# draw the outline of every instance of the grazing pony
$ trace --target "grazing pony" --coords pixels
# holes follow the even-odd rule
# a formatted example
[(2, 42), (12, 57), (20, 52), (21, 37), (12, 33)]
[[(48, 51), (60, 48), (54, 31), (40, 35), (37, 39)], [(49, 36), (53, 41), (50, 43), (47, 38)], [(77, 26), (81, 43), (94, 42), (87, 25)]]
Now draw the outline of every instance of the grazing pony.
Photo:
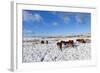
[(48, 43), (47, 39), (46, 41), (42, 40), (41, 43), (42, 44), (48, 44)]
[(57, 42), (57, 45), (60, 49), (62, 52), (62, 43), (61, 42)]
[(83, 39), (77, 39), (75, 40), (79, 43), (85, 43), (87, 42)]
[(42, 39), (41, 44), (44, 44), (44, 41)]
[(74, 47), (74, 41), (72, 40), (67, 41), (65, 42), (68, 48), (69, 47)]
[(63, 47), (62, 45), (69, 47), (74, 47), (74, 41), (72, 40), (68, 40), (70, 41), (63, 41), (57, 42), (57, 46), (60, 48), (61, 52)]

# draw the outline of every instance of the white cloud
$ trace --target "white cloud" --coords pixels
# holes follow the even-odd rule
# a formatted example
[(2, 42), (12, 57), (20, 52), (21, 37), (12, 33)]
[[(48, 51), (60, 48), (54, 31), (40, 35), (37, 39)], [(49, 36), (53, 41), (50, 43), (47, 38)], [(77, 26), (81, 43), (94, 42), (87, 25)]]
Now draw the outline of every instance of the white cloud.
[(35, 34), (32, 30), (24, 29), (23, 32), (23, 36), (33, 36), (31, 35)]
[(59, 17), (62, 19), (65, 24), (69, 23), (70, 19), (71, 18), (67, 15), (65, 14), (67, 13), (59, 13)]
[(32, 18), (33, 20), (39, 22), (40, 20), (41, 22), (43, 18), (39, 15), (41, 14), (34, 13)]
[(68, 23), (70, 19), (68, 16), (65, 16), (63, 17), (64, 23)]
[(24, 18), (23, 16), (24, 21), (28, 21), (39, 22), (43, 20), (43, 19), (41, 15), (37, 13), (32, 13), (34, 14), (27, 12), (29, 11), (24, 11), (23, 14)]
[(76, 15), (76, 19), (77, 23), (81, 23), (79, 24), (83, 23), (83, 16), (81, 15)]
[(30, 34), (34, 32), (32, 30), (28, 30), (24, 29), (23, 32), (25, 34)]
[(33, 15), (26, 11), (23, 11), (23, 19), (24, 21), (28, 21), (31, 20), (32, 16)]
[(57, 22), (53, 22), (52, 24), (53, 26), (57, 26), (59, 24)]

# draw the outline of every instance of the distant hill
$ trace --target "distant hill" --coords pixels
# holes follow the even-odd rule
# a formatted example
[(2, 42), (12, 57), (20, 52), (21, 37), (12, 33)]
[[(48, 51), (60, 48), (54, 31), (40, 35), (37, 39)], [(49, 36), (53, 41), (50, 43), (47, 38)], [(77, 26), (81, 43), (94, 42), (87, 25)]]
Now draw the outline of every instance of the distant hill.
[(75, 37), (91, 37), (91, 33), (85, 33), (87, 34), (82, 34), (72, 35), (60, 36), (31, 36), (23, 37), (24, 39), (27, 38), (33, 38), (37, 39), (42, 38), (42, 39), (49, 38), (64, 38), (68, 37), (66, 38), (70, 37), (68, 38)]

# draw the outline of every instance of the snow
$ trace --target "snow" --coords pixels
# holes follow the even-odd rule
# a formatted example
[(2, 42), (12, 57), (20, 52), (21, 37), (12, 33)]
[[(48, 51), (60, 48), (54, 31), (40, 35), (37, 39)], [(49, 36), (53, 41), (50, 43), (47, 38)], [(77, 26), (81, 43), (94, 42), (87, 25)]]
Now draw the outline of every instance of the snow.
[(49, 41), (52, 43), (46, 44), (40, 44), (42, 43), (37, 44), (33, 44), (29, 42), (24, 42), (23, 45), (22, 52), (23, 50), (22, 55), (22, 59), (23, 63), (37, 62), (41, 62), (56, 61), (65, 61), (80, 60), (87, 60), (91, 59), (91, 43), (83, 43), (85, 44), (76, 43), (76, 46), (74, 47), (65, 47), (61, 48), (63, 49), (62, 51), (57, 47), (56, 42), (58, 41)]

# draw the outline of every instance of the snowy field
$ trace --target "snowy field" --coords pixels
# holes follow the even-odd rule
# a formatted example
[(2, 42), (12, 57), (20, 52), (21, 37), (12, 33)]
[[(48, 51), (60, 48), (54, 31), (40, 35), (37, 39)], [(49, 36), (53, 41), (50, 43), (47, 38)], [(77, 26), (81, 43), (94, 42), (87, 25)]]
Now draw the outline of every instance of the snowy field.
[[(77, 38), (75, 37), (73, 38), (47, 38), (43, 39), (43, 40), (48, 40), (48, 44), (43, 44), (39, 43), (39, 39), (40, 40), (42, 40), (42, 39), (42, 38), (38, 38), (38, 40), (38, 41), (34, 42), (25, 42), (25, 40), (31, 40), (29, 39), (34, 40), (36, 40), (37, 38), (26, 38), (22, 40), (24, 40), (23, 44), (22, 53), (23, 51), (22, 55), (22, 59), (23, 63), (37, 62), (41, 62), (56, 61), (65, 61), (80, 60), (87, 60), (91, 59), (91, 43), (78, 43), (75, 41), (78, 37)], [(67, 40), (65, 39), (70, 40), (68, 39), (73, 39), (75, 43), (76, 46), (74, 47), (63, 47), (61, 52), (61, 50), (60, 50), (56, 44), (58, 41), (63, 40)]]

